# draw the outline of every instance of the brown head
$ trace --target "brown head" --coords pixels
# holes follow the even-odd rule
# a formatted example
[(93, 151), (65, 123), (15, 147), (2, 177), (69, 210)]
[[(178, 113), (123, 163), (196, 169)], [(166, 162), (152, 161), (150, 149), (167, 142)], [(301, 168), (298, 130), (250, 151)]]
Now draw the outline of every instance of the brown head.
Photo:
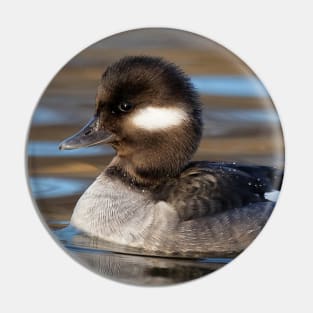
[(126, 175), (136, 182), (143, 185), (153, 184), (163, 179), (178, 176), (190, 159), (197, 148), (201, 137), (202, 128), (201, 115), (201, 108), (198, 97), (189, 79), (178, 67), (159, 58), (141, 56), (139, 57), (126, 57), (108, 67), (102, 76), (96, 99), (95, 115), (87, 125), (78, 133), (62, 142), (59, 149), (72, 149), (104, 143), (110, 144), (116, 151), (116, 155), (107, 169), (108, 172)]

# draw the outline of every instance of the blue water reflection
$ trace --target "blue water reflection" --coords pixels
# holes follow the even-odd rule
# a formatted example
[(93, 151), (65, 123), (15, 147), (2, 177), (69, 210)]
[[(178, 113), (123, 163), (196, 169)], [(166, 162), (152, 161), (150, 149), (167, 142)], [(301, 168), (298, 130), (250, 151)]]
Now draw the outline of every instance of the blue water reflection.
[(51, 108), (45, 107), (41, 107), (39, 106), (35, 111), (32, 118), (32, 124), (37, 125), (57, 124), (71, 124), (75, 123), (75, 120), (71, 119), (65, 114), (60, 114), (59, 111)]
[(86, 189), (90, 183), (90, 180), (86, 179), (59, 178), (55, 177), (30, 177), (30, 187), (35, 198), (49, 198), (66, 196), (80, 193)]
[(257, 109), (253, 109), (245, 110), (247, 109), (225, 110), (212, 110), (204, 109), (202, 113), (206, 115), (204, 116), (217, 121), (232, 121), (238, 123), (244, 123), (242, 122), (250, 123), (279, 122), (279, 118), (276, 112), (272, 110)]
[(100, 155), (110, 155), (115, 151), (109, 146), (102, 145), (74, 150), (63, 150), (61, 152), (58, 148), (60, 142), (52, 141), (32, 141), (28, 143), (27, 150), (28, 156), (45, 157), (74, 157)]
[(267, 97), (268, 95), (267, 91), (261, 83), (256, 77), (244, 76), (229, 76), (225, 75), (221, 76), (209, 76), (192, 76), (191, 80), (198, 92), (203, 94), (219, 96), (248, 97)]

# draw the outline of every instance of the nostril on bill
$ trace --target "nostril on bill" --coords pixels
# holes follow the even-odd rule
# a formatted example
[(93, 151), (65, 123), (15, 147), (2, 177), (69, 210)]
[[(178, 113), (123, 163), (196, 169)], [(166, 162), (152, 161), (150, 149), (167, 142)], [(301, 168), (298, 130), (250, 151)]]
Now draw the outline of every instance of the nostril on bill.
[(84, 134), (85, 136), (89, 135), (92, 131), (93, 130), (87, 130)]

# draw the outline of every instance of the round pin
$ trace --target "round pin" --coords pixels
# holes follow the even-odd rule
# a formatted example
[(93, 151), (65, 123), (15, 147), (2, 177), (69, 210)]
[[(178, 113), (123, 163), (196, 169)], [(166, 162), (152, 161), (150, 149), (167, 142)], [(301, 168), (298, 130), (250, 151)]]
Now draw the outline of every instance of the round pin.
[(52, 236), (71, 257), (89, 269), (107, 278), (134, 285), (160, 286), (185, 282), (211, 273), (229, 263), (248, 247), (260, 233), (274, 209), (282, 182), (284, 166), (284, 142), (279, 118), (268, 92), (254, 72), (234, 54), (214, 41), (186, 31), (162, 28), (146, 28), (120, 33), (104, 39), (90, 46), (71, 59), (54, 77), (44, 92), (34, 112), (30, 125), (27, 146), (29, 185), (41, 219)]

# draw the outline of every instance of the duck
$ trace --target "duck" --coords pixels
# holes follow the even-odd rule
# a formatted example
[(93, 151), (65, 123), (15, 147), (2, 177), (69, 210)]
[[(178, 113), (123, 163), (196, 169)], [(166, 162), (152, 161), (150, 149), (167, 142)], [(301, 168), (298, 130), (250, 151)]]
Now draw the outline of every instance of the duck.
[(148, 254), (175, 256), (196, 257), (206, 255), (229, 255), (243, 251), (255, 238), (263, 228), (271, 214), (275, 203), (266, 199), (265, 193), (280, 189), (282, 174), (275, 168), (269, 166), (251, 165), (224, 162), (192, 161), (202, 137), (202, 107), (199, 95), (188, 76), (177, 65), (160, 57), (142, 56), (126, 56), (107, 67), (102, 76), (96, 93), (94, 114), (88, 123), (77, 133), (61, 142), (59, 150), (74, 149), (102, 144), (110, 145), (115, 151), (113, 159), (81, 196), (75, 206), (70, 222), (70, 226), (89, 236), (113, 244), (138, 249)]

